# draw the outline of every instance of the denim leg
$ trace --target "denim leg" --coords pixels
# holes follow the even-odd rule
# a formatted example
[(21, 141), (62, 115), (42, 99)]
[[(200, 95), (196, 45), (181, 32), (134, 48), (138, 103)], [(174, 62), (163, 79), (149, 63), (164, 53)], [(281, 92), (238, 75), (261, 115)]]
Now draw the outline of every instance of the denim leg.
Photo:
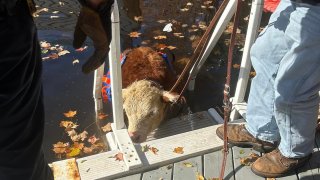
[(311, 153), (313, 149), (316, 123), (318, 113), (320, 82), (320, 6), (313, 6), (306, 4), (292, 2), (292, 6), (296, 10), (290, 14), (290, 22), (285, 30), (284, 39), (290, 49), (282, 59), (279, 68), (274, 84), (275, 92), (275, 101), (274, 105), (275, 117), (281, 137), (279, 149), (284, 156), (289, 157), (302, 157)]
[(295, 10), (289, 7), (288, 3), (281, 1), (278, 7), (271, 17), (268, 25), (261, 33), (254, 44), (251, 49), (251, 58), (252, 64), (256, 72), (256, 76), (252, 80), (248, 102), (246, 118), (247, 123), (245, 128), (254, 136), (262, 140), (271, 142), (280, 140), (279, 132), (274, 115), (274, 83), (281, 59), (284, 57), (288, 50), (288, 46), (284, 40), (285, 27), (289, 22), (289, 14)]

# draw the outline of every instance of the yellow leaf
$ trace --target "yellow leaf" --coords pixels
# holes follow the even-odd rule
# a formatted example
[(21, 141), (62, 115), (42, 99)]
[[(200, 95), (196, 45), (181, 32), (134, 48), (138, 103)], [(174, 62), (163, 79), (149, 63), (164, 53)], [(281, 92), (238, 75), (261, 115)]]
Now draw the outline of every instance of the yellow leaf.
[(183, 148), (184, 147), (176, 147), (173, 152), (179, 154), (183, 154), (184, 153)]
[(167, 46), (168, 49), (173, 50), (177, 48), (174, 46)]
[(205, 179), (198, 171), (196, 175), (196, 180), (205, 180)]
[(67, 155), (67, 157), (74, 157), (79, 155), (81, 151), (79, 148), (70, 148), (71, 153), (70, 151)]
[(183, 163), (184, 166), (190, 168), (194, 166), (190, 163), (188, 162), (187, 162)]
[(240, 67), (240, 65), (238, 64), (233, 64), (233, 68), (235, 69), (239, 69)]
[(77, 111), (70, 111), (66, 113), (64, 113), (65, 117), (69, 118), (73, 118), (77, 113)]

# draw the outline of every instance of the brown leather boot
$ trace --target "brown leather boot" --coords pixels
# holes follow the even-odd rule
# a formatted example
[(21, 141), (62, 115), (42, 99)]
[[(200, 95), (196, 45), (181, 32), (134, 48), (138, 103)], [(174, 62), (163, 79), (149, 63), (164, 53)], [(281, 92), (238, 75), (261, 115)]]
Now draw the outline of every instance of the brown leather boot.
[(256, 175), (269, 178), (274, 178), (281, 177), (289, 175), (294, 174), (296, 169), (300, 167), (306, 163), (311, 156), (311, 154), (305, 157), (301, 158), (290, 158), (284, 157), (278, 149), (275, 150), (269, 153), (265, 154), (254, 162), (251, 167), (251, 169)]
[[(256, 138), (251, 135), (246, 129), (244, 125), (245, 124), (228, 124), (227, 127), (227, 131), (228, 143), (229, 143), (236, 146), (243, 147), (251, 147), (255, 150), (261, 152), (269, 152), (273, 150), (277, 147), (277, 143), (273, 144), (273, 143), (263, 141)], [(224, 130), (223, 125), (218, 128), (217, 128), (216, 132), (217, 136), (223, 140), (224, 132), (223, 134)]]

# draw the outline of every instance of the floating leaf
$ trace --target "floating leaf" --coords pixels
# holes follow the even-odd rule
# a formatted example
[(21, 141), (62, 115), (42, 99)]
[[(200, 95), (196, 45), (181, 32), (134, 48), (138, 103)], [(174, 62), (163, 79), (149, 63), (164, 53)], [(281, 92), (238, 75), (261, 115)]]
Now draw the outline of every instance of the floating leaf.
[(146, 144), (147, 145), (142, 146), (141, 150), (143, 151), (141, 152), (147, 152), (150, 148), (150, 146)]
[(173, 24), (172, 23), (168, 23), (163, 29), (164, 32), (172, 32), (172, 28)]
[(142, 22), (143, 21), (143, 17), (141, 16), (134, 16), (134, 20), (138, 22)]
[(72, 63), (74, 65), (79, 63), (79, 60), (78, 59), (74, 59)]
[(189, 168), (193, 167), (193, 164), (192, 164), (188, 162), (184, 162), (183, 164), (184, 166)]
[(172, 152), (179, 154), (183, 154), (184, 153), (183, 149), (185, 148), (182, 147), (178, 147), (174, 148), (174, 151)]
[(58, 55), (59, 56), (61, 56), (71, 53), (67, 50), (63, 50), (59, 52)]
[(72, 129), (76, 129), (79, 125), (76, 124), (70, 121), (61, 121), (60, 123), (60, 127), (65, 127), (66, 129), (66, 131), (68, 131)]
[(156, 47), (156, 49), (163, 50), (168, 47), (164, 44), (158, 44)]
[(128, 35), (132, 38), (136, 38), (140, 37), (141, 33), (137, 32), (132, 32)]
[(107, 114), (103, 113), (99, 113), (98, 115), (98, 119), (101, 120), (103, 120), (107, 118), (109, 116)]
[(68, 154), (67, 152), (67, 157), (74, 157), (79, 155), (81, 151), (79, 148), (70, 148), (70, 152)]
[(167, 46), (168, 49), (173, 50), (177, 48), (174, 46)]
[(236, 69), (240, 69), (240, 64), (233, 64), (233, 68)]
[(52, 150), (57, 154), (62, 154), (66, 153), (67, 149), (68, 147), (69, 149), (69, 143), (57, 142), (59, 143), (53, 144), (53, 148)]
[(109, 123), (104, 126), (100, 128), (104, 131), (102, 132), (108, 132), (112, 131), (111, 123)]
[(153, 38), (159, 40), (162, 39), (166, 39), (168, 38), (164, 35), (158, 35), (160, 36), (156, 36)]
[(48, 56), (48, 57), (52, 59), (56, 59), (60, 57), (59, 56), (57, 53), (53, 53)]
[(77, 113), (77, 111), (70, 111), (66, 113), (64, 113), (64, 116), (68, 118), (73, 118)]
[(88, 47), (89, 46), (86, 46), (79, 48), (74, 51), (81, 52), (87, 49)]
[(89, 143), (94, 144), (100, 139), (98, 138), (94, 135), (90, 137), (89, 136), (88, 141)]
[(159, 150), (158, 149), (154, 147), (150, 147), (149, 149), (153, 154), (157, 155), (157, 153)]

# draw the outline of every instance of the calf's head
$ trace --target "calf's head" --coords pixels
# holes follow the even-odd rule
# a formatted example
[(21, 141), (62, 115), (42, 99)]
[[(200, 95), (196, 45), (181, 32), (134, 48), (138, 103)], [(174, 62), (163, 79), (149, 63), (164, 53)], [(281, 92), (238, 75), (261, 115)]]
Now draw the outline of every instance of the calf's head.
[(147, 136), (150, 132), (158, 127), (163, 120), (165, 116), (166, 103), (170, 102), (174, 102), (178, 100), (178, 96), (163, 90), (161, 88), (151, 81), (145, 80), (141, 80), (135, 82), (128, 87), (122, 91), (123, 97), (123, 106), (125, 111), (128, 118), (128, 131), (131, 138), (134, 142), (142, 142), (146, 140)]

